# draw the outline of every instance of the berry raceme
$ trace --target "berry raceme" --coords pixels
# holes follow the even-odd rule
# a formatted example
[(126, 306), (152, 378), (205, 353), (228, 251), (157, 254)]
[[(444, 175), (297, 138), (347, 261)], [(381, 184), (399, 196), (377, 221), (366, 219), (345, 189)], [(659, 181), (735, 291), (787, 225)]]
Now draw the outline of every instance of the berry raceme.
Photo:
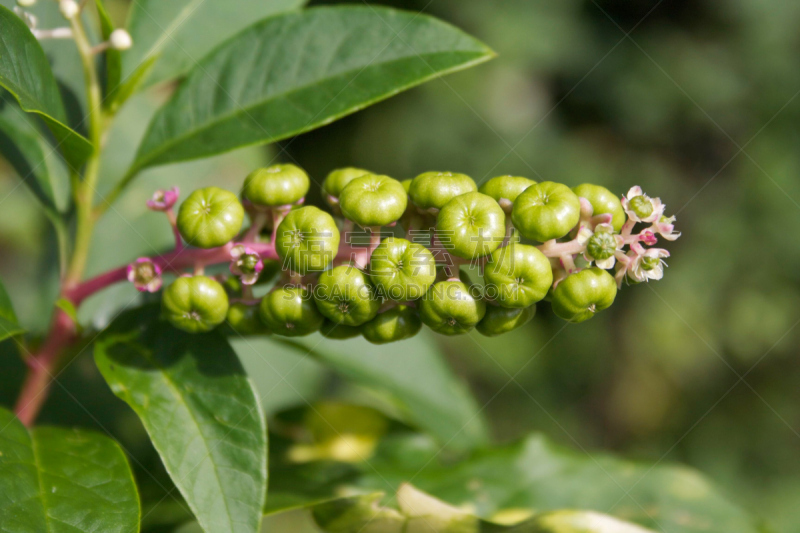
[[(194, 191), (173, 215), (179, 192), (176, 188), (157, 192), (148, 204), (152, 210), (166, 213), (176, 237), (176, 251), (157, 257), (137, 259), (122, 272), (141, 292), (156, 292), (162, 287), (162, 274), (180, 274), (162, 293), (163, 314), (175, 327), (198, 334), (222, 325), (228, 334), (303, 336), (318, 331), (329, 340), (362, 337), (378, 345), (415, 336), (424, 324), (441, 335), (465, 334), (473, 329), (486, 336), (496, 336), (521, 327), (534, 317), (537, 303), (547, 298), (557, 316), (578, 324), (611, 306), (621, 285), (662, 279), (668, 251), (654, 246), (660, 238), (671, 242), (679, 237), (663, 203), (634, 186), (620, 199), (602, 185), (582, 184), (571, 188), (555, 182), (537, 182), (521, 176), (497, 176), (478, 187), (469, 176), (451, 172), (426, 172), (403, 182), (353, 166), (331, 172), (322, 185), (323, 196), (334, 215), (304, 203), (312, 179), (298, 166), (286, 164), (257, 169), (246, 177), (240, 196), (212, 186)], [(76, 289), (77, 299), (91, 293), (94, 285), (119, 279), (113, 271)], [(484, 282), (477, 286), (461, 275), (460, 265), (478, 266)], [(204, 275), (204, 267), (228, 263), (226, 274)], [(251, 224), (242, 231), (245, 212)], [(277, 269), (281, 275), (271, 283)]]

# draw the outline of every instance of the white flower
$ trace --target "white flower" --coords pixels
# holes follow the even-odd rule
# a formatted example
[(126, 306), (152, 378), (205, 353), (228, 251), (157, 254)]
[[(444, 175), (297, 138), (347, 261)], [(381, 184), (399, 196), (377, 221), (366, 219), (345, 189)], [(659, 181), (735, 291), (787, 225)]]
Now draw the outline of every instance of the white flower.
[(589, 232), (590, 236), (581, 242), (581, 232), (583, 228), (579, 232), (578, 237), (580, 244), (586, 244), (586, 248), (583, 254), (584, 259), (590, 262), (594, 261), (595, 265), (599, 268), (604, 269), (609, 269), (613, 268), (616, 262), (615, 256), (617, 251), (621, 249), (624, 244), (624, 239), (618, 235), (614, 235), (614, 230), (612, 225), (608, 223), (601, 223), (596, 226), (594, 233)]
[(674, 241), (681, 236), (681, 232), (675, 232), (674, 229), (675, 216), (667, 217), (661, 216), (658, 221), (653, 223), (653, 224), (649, 229), (649, 231), (660, 234), (663, 238), (669, 241)]
[(622, 205), (630, 220), (637, 222), (642, 222), (651, 223), (660, 219), (663, 213), (665, 207), (661, 202), (660, 198), (651, 198), (644, 194), (640, 186), (633, 186), (621, 200)]
[(232, 248), (231, 253), (232, 260), (229, 267), (230, 271), (235, 275), (240, 277), (242, 284), (247, 285), (252, 285), (257, 281), (260, 273), (263, 269), (263, 261), (258, 253), (250, 249), (243, 244), (238, 244)]
[(662, 260), (670, 255), (666, 249), (650, 248), (641, 253), (636, 253), (636, 256), (628, 266), (628, 276), (632, 279), (638, 282), (653, 280), (660, 280), (663, 276), (663, 269), (666, 263)]

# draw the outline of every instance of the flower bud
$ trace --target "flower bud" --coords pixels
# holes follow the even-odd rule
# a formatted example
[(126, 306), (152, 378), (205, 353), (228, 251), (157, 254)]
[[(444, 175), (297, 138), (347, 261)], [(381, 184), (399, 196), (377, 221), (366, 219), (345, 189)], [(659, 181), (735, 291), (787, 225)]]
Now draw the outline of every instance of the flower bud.
[(178, 199), (180, 191), (178, 187), (173, 187), (170, 189), (161, 189), (156, 191), (153, 195), (151, 199), (147, 201), (147, 206), (150, 210), (157, 211), (165, 211), (172, 208)]
[(162, 285), (162, 280), (161, 276), (162, 272), (161, 268), (149, 258), (145, 257), (139, 259), (127, 266), (127, 277), (129, 281), (133, 283), (136, 289), (141, 292), (148, 292), (152, 293), (158, 291)]
[(17, 4), (21, 7), (29, 7), (33, 6), (36, 2), (36, 0), (17, 0)]
[(133, 43), (130, 34), (126, 30), (122, 29), (116, 29), (111, 33), (109, 37), (109, 41), (111, 48), (122, 51), (131, 48)]
[(78, 4), (75, 0), (60, 0), (59, 6), (61, 14), (67, 19), (70, 20), (79, 14), (80, 8)]
[(257, 281), (260, 273), (263, 269), (263, 262), (259, 254), (242, 244), (237, 244), (231, 251), (232, 260), (229, 267), (232, 274), (239, 276), (243, 285), (252, 285)]

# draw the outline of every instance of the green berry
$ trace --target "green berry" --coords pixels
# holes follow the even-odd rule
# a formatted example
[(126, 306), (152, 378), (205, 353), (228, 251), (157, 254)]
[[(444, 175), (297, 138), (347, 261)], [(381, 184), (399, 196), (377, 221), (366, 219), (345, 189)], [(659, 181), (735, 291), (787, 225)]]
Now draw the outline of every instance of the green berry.
[(361, 335), (361, 331), (360, 327), (354, 326), (349, 326), (331, 321), (326, 319), (320, 329), (320, 332), (323, 337), (334, 340), (344, 340), (354, 338)]
[(531, 186), (518, 196), (513, 205), (512, 218), (514, 225), (524, 237), (541, 242), (564, 237), (578, 224), (580, 217), (580, 202), (577, 196), (565, 185), (552, 182), (543, 182)]
[(418, 313), (414, 308), (402, 305), (398, 305), (378, 315), (372, 320), (363, 325), (361, 329), (364, 338), (371, 343), (376, 344), (385, 344), (409, 338), (417, 334), (420, 330), (422, 326)]
[(485, 256), (498, 248), (502, 243), (505, 236), (505, 215), (503, 210), (493, 198), (478, 192), (470, 192), (451, 199), (438, 213), (436, 228), (438, 239), (447, 250), (459, 257), (467, 259), (474, 259)]
[(292, 164), (280, 164), (255, 170), (246, 177), (242, 191), (242, 197), (259, 206), (267, 206), (274, 207), (292, 204), (298, 201), (306, 195), (309, 189), (310, 183), (308, 175), (300, 168)]
[(413, 203), (422, 210), (433, 209), (440, 209), (454, 197), (469, 192), (477, 191), (477, 186), (469, 176), (463, 174), (447, 172), (426, 172), (414, 178), (410, 186), (408, 193)]
[(515, 176), (506, 175), (492, 178), (480, 186), (479, 192), (490, 196), (499, 202), (504, 199), (512, 204), (521, 193), (536, 182), (527, 178)]
[(307, 335), (319, 330), (325, 318), (319, 312), (311, 297), (311, 293), (306, 287), (292, 286), (285, 286), (269, 292), (262, 300), (259, 306), (260, 317), (265, 324), (276, 334), (290, 337)]
[(338, 199), (342, 191), (346, 185), (356, 178), (357, 178), (371, 173), (366, 170), (353, 167), (347, 167), (345, 168), (337, 169), (329, 173), (322, 184), (322, 191), (325, 196), (329, 196)]
[(420, 244), (414, 243), (402, 238), (388, 237), (373, 251), (370, 261), (370, 277), (381, 295), (387, 298), (398, 301), (408, 301), (417, 299), (422, 297), (436, 278), (436, 265), (435, 259), (429, 250)]
[(448, 280), (437, 283), (431, 287), (426, 295), (420, 302), (419, 313), (423, 322), (434, 331), (446, 335), (456, 335), (466, 333), (476, 326), (484, 316), (486, 311), (486, 305), (483, 300), (474, 296), (467, 285), (459, 281), (452, 281)]
[(303, 275), (308, 272), (325, 270), (337, 254), (340, 240), (340, 235), (334, 219), (327, 213), (313, 206), (307, 206), (292, 211), (286, 216), (277, 228), (276, 243), (276, 250), (286, 268)]
[(617, 247), (617, 243), (615, 237), (608, 231), (596, 231), (589, 239), (586, 244), (586, 249), (589, 256), (596, 260), (603, 260), (612, 257), (616, 251)]
[(180, 234), (187, 243), (202, 248), (212, 248), (224, 245), (233, 239), (240, 232), (244, 217), (244, 209), (236, 196), (231, 192), (215, 187), (206, 187), (195, 191), (184, 201), (180, 208), (177, 219), (177, 224)]
[(165, 318), (176, 328), (192, 333), (200, 333), (209, 331), (225, 321), (229, 305), (228, 298), (223, 287), (216, 281), (204, 276), (178, 277), (164, 292), (162, 298), (162, 308)]
[(401, 183), (387, 176), (368, 174), (352, 180), (342, 191), (339, 198), (339, 203), (343, 216), (363, 227), (386, 226), (399, 219), (406, 210), (408, 196)]
[(523, 308), (531, 306), (545, 297), (553, 282), (553, 276), (550, 262), (546, 256), (534, 246), (516, 243), (512, 243), (492, 253), (485, 267), (484, 275), (485, 285), (484, 290), (487, 297), (496, 300), (501, 306), (511, 308)]
[(268, 334), (269, 330), (260, 319), (258, 306), (241, 303), (235, 303), (230, 306), (228, 311), (226, 320), (227, 324), (232, 331), (241, 335), (249, 335)]
[(488, 305), (484, 318), (480, 321), (476, 327), (477, 331), (483, 335), (491, 337), (501, 335), (509, 332), (522, 326), (531, 320), (534, 316), (536, 312), (536, 307), (532, 306), (523, 308), (509, 308), (491, 305)]
[(592, 317), (598, 312), (610, 306), (614, 301), (617, 290), (617, 286), (613, 276), (606, 271), (596, 268), (590, 268), (570, 275), (559, 283), (553, 292), (552, 307), (556, 315), (565, 320), (576, 323), (582, 322)]
[(592, 206), (594, 215), (605, 214), (612, 214), (612, 219), (611, 224), (615, 231), (619, 231), (625, 222), (626, 216), (619, 198), (606, 188), (604, 187), (587, 183), (576, 186), (572, 190), (577, 196), (582, 197), (589, 201)]
[(349, 326), (358, 326), (374, 318), (380, 306), (380, 302), (376, 297), (374, 288), (366, 275), (356, 268), (350, 265), (342, 265), (321, 273), (314, 289), (315, 300), (318, 309), (328, 320)]

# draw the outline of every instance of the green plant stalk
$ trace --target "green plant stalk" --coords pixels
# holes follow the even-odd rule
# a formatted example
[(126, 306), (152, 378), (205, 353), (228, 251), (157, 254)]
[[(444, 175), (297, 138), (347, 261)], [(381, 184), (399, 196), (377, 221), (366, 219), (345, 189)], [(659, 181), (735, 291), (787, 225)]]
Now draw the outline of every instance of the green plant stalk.
[[(76, 169), (72, 173), (71, 180), (76, 207), (76, 225), (74, 245), (61, 288), (62, 296), (68, 294), (70, 289), (78, 285), (83, 277), (90, 249), (95, 220), (93, 205), (99, 175), (100, 157), (107, 120), (103, 112), (101, 88), (94, 62), (94, 54), (79, 14), (70, 20), (74, 38), (82, 63), (87, 93), (89, 124), (89, 137), (95, 148), (94, 152), (87, 161), (82, 181)], [(38, 351), (26, 359), (28, 373), (17, 401), (15, 411), (20, 421), (28, 427), (33, 424), (46, 398), (56, 370), (67, 346), (77, 338), (77, 325), (69, 315), (60, 309), (56, 309), (47, 336)]]

